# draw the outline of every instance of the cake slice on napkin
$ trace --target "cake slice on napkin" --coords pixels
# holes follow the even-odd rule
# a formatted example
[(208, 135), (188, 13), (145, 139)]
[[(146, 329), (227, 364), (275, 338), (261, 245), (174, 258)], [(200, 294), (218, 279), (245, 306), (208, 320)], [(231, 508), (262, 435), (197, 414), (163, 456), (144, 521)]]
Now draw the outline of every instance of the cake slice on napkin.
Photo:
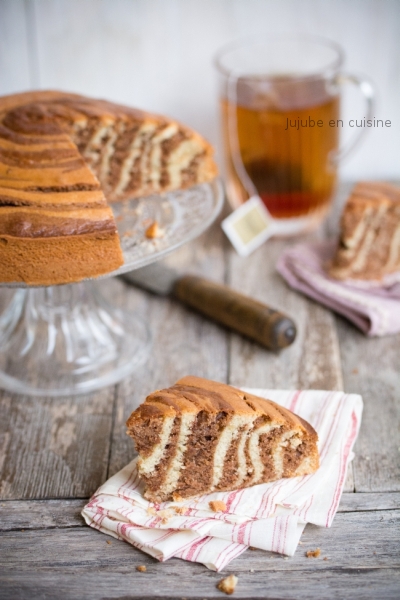
[(400, 270), (400, 188), (383, 182), (360, 182), (354, 187), (341, 215), (341, 233), (339, 243), (329, 271), (330, 275), (336, 279), (381, 280), (387, 275)]
[(139, 455), (138, 470), (146, 485), (145, 497), (154, 502), (159, 502), (205, 494), (217, 491), (227, 491), (276, 480), (281, 478), (310, 474), (317, 470), (319, 463), (317, 444), (318, 437), (311, 425), (288, 410), (271, 401), (263, 399), (227, 385), (191, 376), (179, 380), (173, 387), (153, 392), (132, 414), (127, 421), (128, 433), (134, 440)]

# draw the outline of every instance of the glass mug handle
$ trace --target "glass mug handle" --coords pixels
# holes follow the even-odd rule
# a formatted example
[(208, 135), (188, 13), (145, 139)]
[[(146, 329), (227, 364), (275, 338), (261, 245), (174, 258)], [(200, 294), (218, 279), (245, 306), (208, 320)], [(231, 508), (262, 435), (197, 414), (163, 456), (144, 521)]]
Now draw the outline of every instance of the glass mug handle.
[[(374, 113), (375, 103), (375, 89), (371, 82), (366, 78), (351, 74), (345, 73), (341, 73), (335, 78), (335, 83), (339, 86), (350, 83), (359, 89), (366, 102), (366, 114), (362, 117), (366, 120), (372, 119)], [(363, 126), (359, 133), (351, 138), (344, 146), (344, 147), (333, 153), (332, 160), (335, 164), (339, 163), (351, 153), (366, 133), (367, 129)]]

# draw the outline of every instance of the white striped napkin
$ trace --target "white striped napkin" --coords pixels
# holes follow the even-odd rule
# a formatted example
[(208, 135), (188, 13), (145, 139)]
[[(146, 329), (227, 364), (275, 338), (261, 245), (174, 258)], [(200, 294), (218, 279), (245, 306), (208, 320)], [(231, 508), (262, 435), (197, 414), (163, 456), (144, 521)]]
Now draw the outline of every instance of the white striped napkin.
[[(312, 475), (277, 481), (231, 492), (219, 492), (179, 502), (168, 502), (157, 505), (148, 502), (143, 496), (143, 487), (138, 475), (135, 459), (100, 487), (82, 511), (87, 524), (118, 539), (124, 540), (162, 561), (175, 557), (202, 563), (210, 569), (219, 571), (250, 546), (291, 556), (295, 551), (306, 523), (330, 528), (339, 503), (345, 480), (348, 464), (352, 457), (352, 449), (359, 430), (363, 405), (361, 396), (327, 391), (288, 391), (257, 389), (245, 389), (250, 393), (270, 399), (291, 410), (312, 424), (319, 436), (320, 468)], [(209, 507), (210, 500), (222, 500), (228, 508), (225, 512), (212, 512)]]

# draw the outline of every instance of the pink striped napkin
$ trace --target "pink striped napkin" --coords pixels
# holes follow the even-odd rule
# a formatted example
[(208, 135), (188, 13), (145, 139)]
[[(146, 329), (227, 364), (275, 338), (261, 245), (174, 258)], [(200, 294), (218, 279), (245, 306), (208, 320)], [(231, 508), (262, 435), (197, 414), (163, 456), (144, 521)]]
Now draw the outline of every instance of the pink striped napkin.
[(331, 309), (343, 315), (369, 336), (383, 336), (400, 332), (400, 272), (386, 275), (383, 281), (370, 281), (352, 280), (338, 281), (328, 276), (326, 272), (326, 265), (333, 256), (337, 242), (327, 241), (322, 241), (295, 245), (288, 248), (283, 252), (277, 264), (277, 270), (292, 288), (296, 289)]
[[(291, 410), (311, 423), (318, 433), (321, 465), (318, 471), (312, 475), (277, 481), (231, 492), (220, 492), (178, 502), (169, 502), (156, 505), (149, 503), (143, 496), (143, 489), (134, 460), (100, 487), (83, 510), (82, 514), (88, 525), (118, 539), (124, 540), (161, 561), (174, 557), (202, 563), (210, 569), (219, 571), (250, 546), (291, 556), (295, 551), (306, 523), (311, 523), (324, 527), (330, 527), (337, 509), (345, 481), (348, 464), (352, 457), (352, 448), (359, 430), (363, 403), (360, 395), (328, 391), (291, 391), (247, 389), (251, 393), (274, 401)], [(210, 500), (222, 500), (228, 508), (225, 512), (212, 512), (209, 507)]]

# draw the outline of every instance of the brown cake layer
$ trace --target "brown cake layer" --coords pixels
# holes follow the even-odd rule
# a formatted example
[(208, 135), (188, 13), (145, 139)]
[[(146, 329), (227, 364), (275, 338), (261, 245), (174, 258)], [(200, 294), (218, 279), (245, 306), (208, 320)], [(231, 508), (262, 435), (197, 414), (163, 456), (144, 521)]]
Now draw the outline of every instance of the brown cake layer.
[(380, 280), (386, 275), (400, 270), (400, 188), (385, 183), (371, 182), (362, 182), (355, 186), (345, 206), (341, 219), (341, 231), (339, 243), (336, 253), (329, 271), (332, 276), (338, 279), (351, 279)]
[(319, 466), (316, 431), (309, 424), (294, 414), (271, 401), (262, 399), (227, 385), (190, 376), (180, 380), (172, 387), (152, 393), (127, 421), (128, 433), (133, 439), (139, 454), (138, 469), (146, 485), (145, 495), (150, 501), (158, 502), (180, 497), (184, 498), (214, 491), (228, 491), (282, 478), (308, 474), (314, 472)]
[[(181, 188), (210, 180), (216, 175), (211, 146), (196, 133), (172, 120), (108, 102), (60, 92), (44, 91), (26, 93), (0, 98), (0, 235), (1, 255), (6, 262), (0, 266), (1, 281), (41, 285), (71, 282), (112, 271), (124, 263), (114, 219), (107, 202), (128, 199)], [(86, 251), (86, 257), (76, 255), (78, 249)], [(51, 263), (41, 268), (44, 259)], [(31, 261), (24, 262), (31, 254)]]

